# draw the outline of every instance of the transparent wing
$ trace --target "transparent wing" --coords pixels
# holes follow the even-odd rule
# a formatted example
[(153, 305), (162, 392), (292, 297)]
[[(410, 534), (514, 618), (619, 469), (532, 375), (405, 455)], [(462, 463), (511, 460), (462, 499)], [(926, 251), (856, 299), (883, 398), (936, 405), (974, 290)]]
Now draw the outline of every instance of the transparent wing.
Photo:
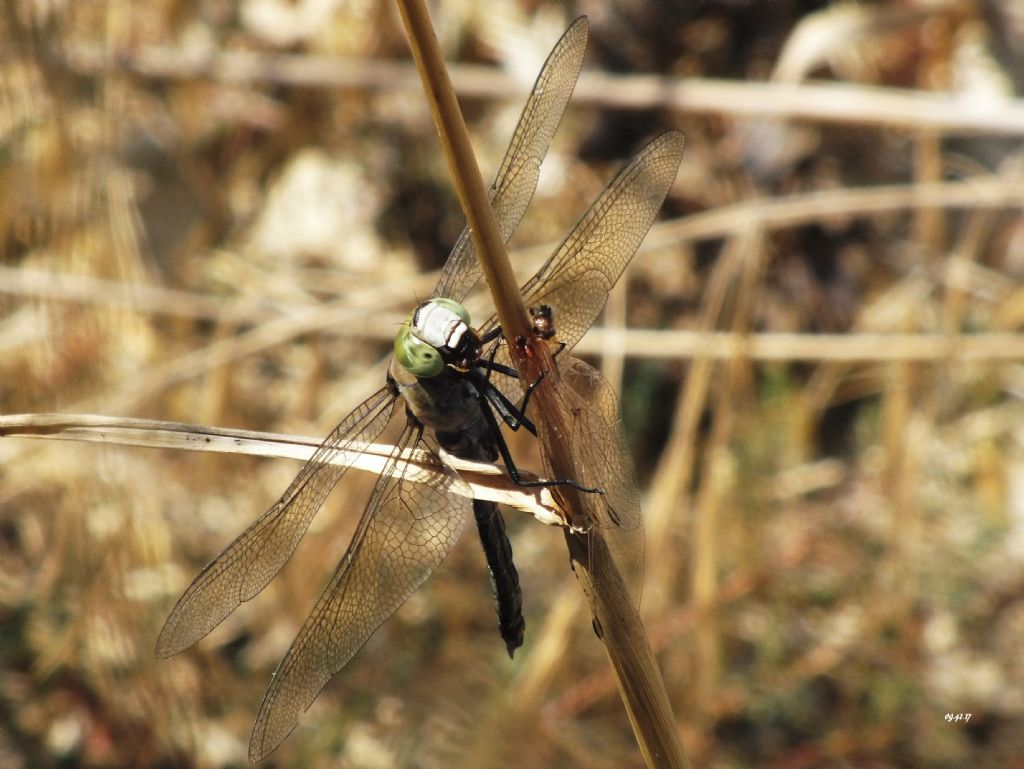
[[(557, 338), (569, 348), (575, 345), (602, 311), (609, 293), (644, 238), (662, 204), (681, 162), (684, 139), (680, 132), (669, 132), (650, 143), (616, 176), (552, 256), (522, 289), (526, 306), (551, 305)], [(611, 554), (625, 578), (635, 601), (639, 604), (643, 565), (643, 532), (639, 501), (631, 457), (622, 435), (617, 399), (608, 382), (592, 367), (564, 353), (557, 358), (561, 377), (559, 392), (565, 403), (565, 413), (573, 414), (572, 435), (563, 437), (577, 448), (574, 480), (585, 486), (600, 487), (605, 493), (581, 496), (590, 523), (602, 527)], [(496, 374), (495, 383), (513, 399), (520, 382)], [(496, 359), (506, 365), (510, 362), (506, 346), (500, 346)], [(481, 328), (484, 334), (497, 324), (493, 317)]]
[[(604, 308), (609, 293), (632, 258), (653, 222), (676, 175), (682, 156), (684, 141), (682, 132), (671, 131), (652, 141), (613, 179), (560, 246), (521, 291), (528, 308), (544, 304), (551, 306), (559, 340), (572, 349)], [(497, 322), (493, 317), (480, 330), (486, 334)]]
[[(506, 242), (518, 226), (535, 192), (541, 164), (573, 90), (580, 71), (587, 42), (589, 22), (582, 16), (570, 26), (549, 55), (530, 94), (490, 191), (492, 206), (503, 238)], [(479, 279), (481, 270), (475, 254), (470, 231), (467, 226), (460, 236), (446, 262), (433, 296), (462, 301)]]
[(276, 748), (294, 728), (301, 713), (306, 710), (332, 676), (342, 668), (374, 632), (434, 571), (457, 541), (469, 519), (465, 500), (449, 493), (444, 479), (425, 484), (406, 480), (400, 470), (395, 478), (391, 474), (401, 466), (400, 449), (420, 443), (421, 447), (431, 451), (420, 439), (422, 429), (410, 422), (376, 487), (351, 543), (331, 579), (276, 672), (258, 713), (250, 745), (250, 759), (257, 762)]
[(639, 606), (642, 590), (644, 546), (644, 535), (640, 501), (632, 458), (623, 432), (618, 400), (612, 387), (602, 374), (588, 364), (568, 354), (562, 354), (557, 357), (560, 376), (559, 395), (566, 400), (567, 413), (572, 415), (570, 440), (575, 447), (576, 479), (584, 485), (602, 488), (603, 493), (580, 495), (591, 522), (601, 528), (610, 553), (624, 578), (635, 603)]
[(181, 597), (165, 623), (157, 642), (156, 652), (159, 657), (169, 657), (192, 645), (207, 634), (238, 606), (258, 594), (283, 567), (331, 490), (349, 468), (328, 463), (344, 451), (357, 451), (377, 438), (390, 421), (396, 397), (390, 386), (385, 386), (372, 395), (338, 424), (304, 466), (280, 499), (205, 567)]

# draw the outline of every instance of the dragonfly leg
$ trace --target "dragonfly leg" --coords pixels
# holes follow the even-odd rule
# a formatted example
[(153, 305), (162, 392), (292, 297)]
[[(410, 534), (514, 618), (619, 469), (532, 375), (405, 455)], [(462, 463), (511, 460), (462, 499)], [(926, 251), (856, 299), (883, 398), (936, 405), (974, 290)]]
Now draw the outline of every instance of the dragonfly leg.
[[(485, 345), (499, 338), (503, 333), (500, 325), (493, 328), (480, 337), (481, 345)], [(491, 358), (493, 361), (494, 354), (492, 351)], [(495, 351), (498, 346), (495, 346)]]
[[(491, 347), (490, 351), (486, 359), (481, 359), (477, 361), (477, 366), (486, 370), (489, 382), (491, 373), (496, 372), (503, 374), (511, 378), (518, 378), (518, 372), (513, 368), (500, 363), (495, 362), (496, 355), (501, 343), (496, 341)], [(485, 345), (494, 340), (501, 334), (501, 328), (499, 326), (486, 333), (481, 339), (481, 345)]]
[[(515, 369), (502, 363), (498, 363), (494, 360), (501, 343), (496, 342), (491, 348), (486, 359), (481, 358), (476, 363), (476, 367), (486, 371), (485, 380), (487, 385), (491, 388), (491, 375), (496, 372), (513, 379), (519, 378), (519, 372)], [(484, 335), (481, 344), (485, 344), (496, 336), (496, 332), (500, 334), (500, 326)], [(525, 400), (524, 405), (518, 409), (520, 414), (525, 414)], [(504, 402), (511, 408), (511, 401), (504, 397)], [(512, 429), (518, 429), (518, 425), (509, 424)], [(531, 428), (531, 433), (536, 434)]]
[(491, 430), (495, 445), (510, 477), (518, 487), (533, 488), (570, 487), (582, 492), (604, 494), (600, 488), (586, 487), (570, 479), (528, 481), (523, 479), (516, 466), (506, 442), (502, 434), (496, 418), (490, 407), (491, 402), (481, 390), (477, 392), (480, 399), (481, 410)]
[(518, 378), (518, 372), (513, 368), (497, 362), (481, 360), (476, 363), (477, 367), (487, 370), (487, 379), (490, 380), (490, 374), (494, 372), (500, 373), (512, 378)]
[[(487, 371), (484, 391), (488, 399), (496, 409), (511, 429), (516, 430), (523, 425), (532, 435), (537, 436), (535, 428), (530, 420), (525, 416), (529, 401), (533, 392), (548, 372), (542, 372), (536, 380), (527, 386), (521, 404), (516, 406), (499, 390), (492, 385), (490, 381), (491, 373), (496, 372), (512, 378), (518, 378), (519, 374), (515, 369), (493, 361), (499, 345), (494, 345), (488, 359), (479, 361), (476, 366)], [(554, 354), (556, 356), (566, 346), (562, 344)]]
[[(525, 418), (525, 413), (530, 399), (534, 391), (539, 385), (543, 379), (547, 376), (548, 371), (542, 371), (536, 379), (527, 386), (520, 408)], [(535, 431), (533, 434), (536, 435)]]
[[(521, 427), (525, 427), (532, 435), (537, 436), (536, 429), (531, 420), (526, 417), (523, 409), (516, 406), (497, 388), (488, 379), (477, 376), (474, 380), (475, 389), (478, 398), (486, 401), (500, 415), (502, 419), (512, 430), (516, 431)], [(480, 404), (486, 408), (486, 404)]]
[[(524, 426), (533, 436), (538, 436), (534, 424), (525, 416), (529, 401), (534, 391), (548, 373), (544, 371), (526, 387), (523, 399), (518, 407), (514, 404), (497, 388), (490, 382), (491, 374), (496, 372), (512, 378), (519, 378), (518, 370), (494, 361), (500, 344), (494, 344), (486, 359), (480, 359), (476, 365), (487, 372), (481, 390), (486, 398), (498, 412), (507, 425), (514, 431)], [(496, 327), (482, 337), (482, 345), (492, 340), (500, 333), (500, 327)], [(566, 348), (566, 343), (560, 343), (552, 355), (553, 360)]]

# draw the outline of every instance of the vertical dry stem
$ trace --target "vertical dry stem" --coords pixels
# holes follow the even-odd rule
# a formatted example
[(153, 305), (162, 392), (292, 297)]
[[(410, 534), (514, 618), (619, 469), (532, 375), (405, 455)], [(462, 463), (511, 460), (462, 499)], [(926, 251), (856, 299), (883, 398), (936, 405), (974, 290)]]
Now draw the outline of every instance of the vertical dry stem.
[(529, 334), (529, 321), (486, 191), (469, 139), (467, 130), (423, 0), (397, 0), (416, 65), (421, 77), (461, 205), (472, 233), (473, 242), (487, 282), (493, 294), (500, 323), (508, 338), (525, 337)]

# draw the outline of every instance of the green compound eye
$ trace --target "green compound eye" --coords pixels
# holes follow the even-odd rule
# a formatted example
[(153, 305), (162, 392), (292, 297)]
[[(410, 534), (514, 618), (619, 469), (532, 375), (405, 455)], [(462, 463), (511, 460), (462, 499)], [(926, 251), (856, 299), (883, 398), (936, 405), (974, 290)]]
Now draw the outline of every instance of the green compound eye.
[(396, 337), (394, 344), (394, 354), (399, 363), (408, 371), (417, 377), (428, 378), (436, 376), (443, 371), (445, 364), (439, 352), (432, 346), (413, 335), (407, 321), (401, 328)]
[(467, 310), (460, 303), (450, 299), (441, 297), (430, 299), (431, 303), (445, 308), (457, 315), (468, 327), (470, 324), (470, 316)]

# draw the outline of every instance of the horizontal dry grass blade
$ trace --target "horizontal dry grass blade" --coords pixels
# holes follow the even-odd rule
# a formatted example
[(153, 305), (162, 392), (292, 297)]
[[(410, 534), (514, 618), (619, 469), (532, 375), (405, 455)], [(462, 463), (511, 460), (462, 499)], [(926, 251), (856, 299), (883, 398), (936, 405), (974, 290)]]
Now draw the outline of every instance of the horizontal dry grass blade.
[[(307, 461), (322, 443), (320, 438), (213, 427), (166, 421), (93, 415), (58, 414), (22, 414), (0, 416), (0, 438), (27, 438), (101, 443), (113, 446), (128, 446), (236, 454)], [(416, 483), (443, 484), (448, 492), (467, 498), (488, 500), (526, 512), (547, 525), (563, 526), (562, 514), (547, 488), (521, 488), (494, 465), (463, 460), (444, 453), (444, 465), (433, 462), (423, 451), (413, 450), (405, 455), (414, 471), (402, 470), (403, 478)], [(368, 444), (361, 452), (340, 452), (330, 462), (377, 474), (382, 473), (395, 446), (388, 444)], [(534, 475), (522, 470), (524, 479), (535, 480)]]

